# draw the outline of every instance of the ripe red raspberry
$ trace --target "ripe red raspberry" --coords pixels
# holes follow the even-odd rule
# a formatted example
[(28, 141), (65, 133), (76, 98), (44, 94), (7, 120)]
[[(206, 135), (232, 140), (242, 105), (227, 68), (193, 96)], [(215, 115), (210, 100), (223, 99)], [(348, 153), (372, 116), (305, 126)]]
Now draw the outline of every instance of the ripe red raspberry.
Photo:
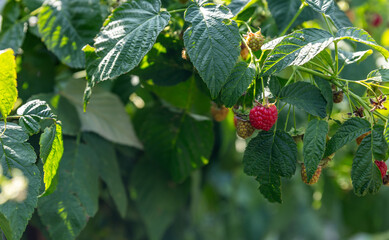
[(256, 106), (250, 110), (250, 114), (249, 115), (252, 126), (257, 129), (261, 129), (265, 131), (269, 131), (275, 123), (277, 120), (278, 116), (278, 112), (276, 106), (273, 104), (265, 104), (267, 105), (262, 105)]
[(249, 48), (254, 52), (260, 50), (260, 49), (263, 44), (265, 40), (263, 34), (262, 36), (260, 29), (258, 32), (254, 33), (251, 32), (246, 35), (246, 41)]
[(245, 139), (246, 139), (251, 136), (254, 132), (255, 130), (251, 125), (249, 120), (246, 120), (237, 116), (235, 116), (236, 122), (236, 127), (237, 135), (242, 138)]
[(229, 109), (224, 106), (220, 106), (220, 108), (217, 104), (213, 103), (212, 104), (211, 109), (211, 113), (215, 121), (220, 122), (224, 120), (227, 116), (228, 115)]
[(318, 181), (321, 174), (322, 168), (323, 167), (319, 166), (318, 167), (316, 171), (309, 182), (308, 183), (306, 169), (304, 164), (302, 164), (301, 173), (302, 180), (307, 184), (314, 184)]
[(385, 162), (383, 161), (381, 161), (375, 160), (375, 163), (379, 169), (381, 173), (382, 178), (384, 178), (386, 174), (387, 170), (387, 166)]

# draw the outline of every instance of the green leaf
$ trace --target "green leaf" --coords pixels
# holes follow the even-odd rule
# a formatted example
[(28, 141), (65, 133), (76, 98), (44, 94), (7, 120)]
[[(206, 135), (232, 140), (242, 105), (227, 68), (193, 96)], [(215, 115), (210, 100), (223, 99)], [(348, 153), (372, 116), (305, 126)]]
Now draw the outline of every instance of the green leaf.
[(384, 162), (387, 158), (388, 145), (383, 134), (384, 132), (384, 127), (377, 125), (375, 125), (374, 128), (373, 132), (372, 130), (373, 136), (373, 155), (376, 161), (377, 160), (384, 160)]
[[(359, 146), (353, 161), (351, 173), (352, 184), (353, 184), (355, 194), (359, 196), (363, 196), (369, 193), (373, 194), (377, 193), (382, 185), (382, 180), (380, 171), (374, 162), (373, 154), (373, 150), (374, 146), (372, 139), (372, 134), (370, 134), (364, 138)], [(373, 139), (374, 141), (374, 134)]]
[(75, 239), (80, 232), (85, 227), (88, 218), (94, 216), (98, 208), (98, 176), (95, 159), (97, 158), (92, 146), (90, 147), (84, 144), (77, 145), (74, 141), (64, 140), (64, 147), (65, 151), (58, 170), (58, 182), (57, 189), (51, 194), (43, 197), (39, 199), (38, 212), (43, 223), (46, 227), (52, 239), (64, 240)]
[(210, 3), (196, 1), (196, 2), (188, 7), (185, 13), (185, 20), (193, 25), (184, 32), (184, 44), (191, 61), (199, 72), (201, 77), (207, 85), (210, 91), (212, 98), (216, 98), (223, 86), (227, 81), (230, 74), (235, 65), (240, 52), (239, 46), (240, 42), (239, 30), (235, 21), (229, 20), (233, 16), (229, 9), (223, 6)]
[(339, 149), (348, 143), (354, 140), (365, 133), (371, 130), (371, 126), (369, 122), (365, 119), (355, 117), (348, 120), (342, 124), (342, 125), (335, 134), (327, 143), (326, 151), (325, 152), (324, 157), (326, 157), (337, 151)]
[(388, 145), (389, 143), (389, 119), (388, 119), (385, 124), (384, 132), (384, 136), (387, 143)]
[(113, 144), (96, 135), (90, 133), (86, 133), (82, 135), (84, 140), (89, 146), (92, 146), (96, 153), (98, 157), (94, 161), (98, 169), (99, 174), (102, 180), (105, 182), (119, 212), (122, 218), (126, 217), (128, 204), (127, 194), (123, 182), (121, 178), (120, 170), (117, 159), (115, 151)]
[(343, 61), (346, 64), (359, 63), (363, 61), (374, 52), (370, 49), (365, 51), (352, 52), (344, 51), (340, 49), (338, 50), (339, 60)]
[(86, 64), (86, 71), (87, 75), (86, 77), (87, 81), (83, 96), (83, 108), (86, 112), (86, 108), (89, 102), (92, 92), (93, 87), (98, 83), (99, 79), (98, 75), (99, 65), (101, 61), (101, 58), (97, 56), (95, 48), (90, 46), (91, 45), (87, 45), (81, 50), (83, 50), (85, 54)]
[(303, 143), (304, 141), (303, 150), (304, 162), (306, 169), (308, 183), (316, 171), (319, 164), (323, 157), (325, 150), (326, 142), (326, 138), (328, 131), (328, 125), (327, 121), (314, 119), (309, 122), (306, 130), (304, 136)]
[(41, 183), (40, 173), (35, 164), (37, 158), (33, 148), (30, 144), (26, 142), (28, 139), (28, 134), (24, 132), (21, 127), (13, 123), (8, 123), (4, 132), (5, 125), (2, 121), (0, 124), (0, 132), (3, 133), (0, 137), (0, 160), (4, 175), (10, 178), (12, 169), (16, 168), (22, 171), (24, 176), (28, 178), (28, 187), (27, 198), (22, 202), (9, 201), (0, 205), (0, 226), (8, 240), (19, 240), (24, 232), (28, 222), (31, 218), (38, 201), (39, 190)]
[(26, 131), (32, 135), (37, 133), (40, 131), (41, 127), (39, 123), (43, 120), (46, 119), (55, 118), (56, 116), (52, 113), (51, 109), (48, 104), (44, 101), (36, 100), (32, 100), (23, 105), (19, 108), (18, 107), (17, 114), (22, 117), (19, 120), (19, 125)]
[(255, 77), (256, 70), (254, 64), (248, 64), (245, 62), (239, 62), (234, 68), (231, 73), (226, 83), (223, 87), (221, 93), (221, 97), (222, 101), (226, 107), (231, 107), (236, 104), (238, 100), (247, 89)]
[(389, 51), (384, 48), (376, 43), (374, 39), (365, 30), (354, 27), (350, 27), (346, 28), (343, 28), (339, 30), (336, 34), (336, 38), (334, 40), (336, 41), (345, 40), (345, 39), (361, 43), (367, 45), (381, 53), (386, 59), (389, 57)]
[(212, 122), (208, 118), (179, 111), (173, 111), (160, 107), (154, 107), (156, 108), (146, 109), (143, 112), (136, 116), (136, 120), (140, 138), (144, 144), (145, 152), (150, 159), (156, 159), (158, 163), (168, 171), (173, 179), (178, 182), (183, 180), (189, 176), (192, 171), (206, 165), (211, 154), (213, 145), (214, 138), (212, 128)]
[(161, 169), (154, 166), (154, 162), (143, 158), (138, 163), (133, 170), (131, 174), (130, 190), (132, 199), (135, 203), (140, 215), (146, 226), (147, 234), (151, 240), (157, 240), (162, 239), (164, 233), (176, 217), (180, 210), (184, 208), (188, 200), (190, 187), (189, 182), (182, 184), (173, 184), (169, 181), (169, 177)]
[(298, 82), (288, 85), (281, 90), (280, 96), (280, 100), (295, 106), (311, 114), (322, 118), (326, 118), (326, 108), (327, 102), (317, 87), (309, 83), (305, 82)]
[(1, 65), (0, 72), (0, 112), (5, 121), (8, 115), (11, 111), (17, 99), (17, 90), (16, 85), (17, 87), (16, 78), (16, 64), (13, 49), (7, 49), (0, 51), (0, 67)]
[(204, 94), (196, 85), (196, 80), (194, 74), (190, 79), (184, 82), (178, 84), (174, 86), (168, 86), (148, 85), (144, 84), (146, 88), (150, 90), (157, 95), (157, 96), (178, 108), (185, 109), (192, 113), (198, 114), (205, 115), (209, 114), (210, 110), (210, 106), (209, 95)]
[[(313, 62), (317, 64), (322, 66), (324, 65), (326, 69), (334, 71), (334, 63), (331, 56), (331, 52), (328, 48), (322, 51), (317, 55), (309, 62), (306, 64), (309, 64)], [(316, 67), (315, 65), (311, 65), (307, 67), (313, 69), (317, 68), (317, 69), (322, 70), (322, 69)]]
[(281, 202), (281, 185), (280, 176), (290, 178), (295, 173), (297, 157), (297, 148), (296, 144), (290, 135), (282, 131), (278, 131), (274, 132), (259, 132), (257, 136), (250, 141), (245, 151), (243, 159), (244, 171), (247, 174), (251, 176), (256, 176), (260, 184), (260, 192), (271, 202)]
[(24, 40), (27, 27), (25, 22), (20, 22), (18, 18), (20, 17), (20, 8), (21, 8), (19, 3), (15, 1), (9, 1), (6, 5), (3, 10), (1, 27), (0, 32), (0, 49), (12, 48), (16, 53), (22, 45)]
[(41, 135), (39, 143), (40, 147), (40, 156), (44, 164), (43, 169), (44, 172), (45, 194), (50, 194), (55, 190), (56, 186), (55, 187), (56, 182), (52, 180), (56, 177), (60, 161), (62, 157), (64, 149), (63, 147), (62, 132), (62, 127), (58, 122), (50, 127), (45, 129)]
[(81, 68), (85, 66), (85, 59), (82, 50), (83, 46), (91, 42), (101, 27), (102, 20), (99, 0), (80, 1), (78, 0), (47, 0), (44, 4), (38, 16), (38, 28), (44, 42), (49, 50), (53, 52), (61, 61), (71, 67), (77, 68)]
[(103, 27), (95, 39), (95, 46), (97, 56), (101, 57), (98, 66), (96, 81), (102, 81), (119, 76), (130, 71), (139, 64), (142, 59), (154, 44), (159, 33), (163, 30), (170, 20), (170, 14), (166, 11), (160, 12), (161, 4), (159, 0), (136, 0), (124, 3), (115, 9), (105, 22)]
[(327, 107), (326, 108), (329, 115), (332, 113), (333, 105), (333, 95), (331, 86), (330, 82), (326, 80), (316, 76), (314, 76), (315, 83), (316, 83), (327, 103)]
[[(139, 76), (140, 80), (145, 81), (152, 80), (155, 85), (164, 86), (172, 86), (187, 80), (193, 75), (193, 66), (189, 61), (178, 56), (182, 55), (183, 47), (183, 41), (182, 43), (169, 35), (160, 34), (157, 39), (157, 42), (142, 60), (138, 67), (134, 69), (131, 73), (133, 75)], [(158, 72), (158, 74), (154, 73)]]
[(60, 120), (62, 124), (62, 128), (63, 134), (73, 136), (77, 136), (80, 130), (81, 126), (80, 117), (79, 119), (78, 113), (76, 109), (67, 99), (62, 96), (60, 96), (58, 101), (57, 112), (58, 116), (58, 120)]
[(282, 88), (279, 78), (273, 75), (269, 77), (268, 85), (269, 89), (274, 96), (279, 96)]
[(117, 96), (101, 88), (95, 88), (95, 93), (92, 97), (87, 112), (83, 112), (83, 102), (82, 98), (83, 94), (84, 82), (77, 80), (70, 80), (65, 88), (61, 93), (67, 100), (75, 106), (81, 121), (81, 130), (94, 132), (113, 142), (137, 148), (142, 150), (142, 145), (136, 136), (130, 119), (123, 105)]
[(330, 33), (324, 30), (312, 28), (305, 29), (299, 30), (288, 35), (279, 43), (276, 46), (272, 51), (267, 57), (263, 66), (262, 71), (262, 75), (269, 75), (280, 71), (284, 69), (289, 66), (296, 65), (302, 65), (306, 63), (312, 59), (323, 50), (333, 42), (334, 38)]
[(368, 80), (372, 80), (378, 82), (389, 82), (389, 69), (376, 69), (369, 73), (367, 77)]
[(233, 15), (236, 16), (243, 10), (245, 9), (247, 5), (249, 5), (252, 0), (232, 0), (230, 4), (227, 6), (230, 10)]
[(333, 0), (323, 0), (319, 1), (311, 0), (306, 0), (305, 2), (316, 12), (324, 14), (332, 20), (334, 24), (337, 28), (338, 29), (345, 27), (350, 27), (353, 25), (352, 24), (346, 15), (339, 8)]
[(261, 50), (263, 51), (268, 50), (272, 50), (287, 36), (281, 36), (266, 43), (261, 46)]
[[(298, 11), (302, 3), (300, 0), (270, 0), (266, 2), (268, 2), (268, 6), (271, 13), (276, 22), (277, 25), (280, 32), (286, 28), (286, 27), (291, 21), (295, 15)], [(315, 18), (315, 14), (310, 8), (305, 8), (301, 14), (298, 17), (291, 27), (292, 28), (304, 22)]]

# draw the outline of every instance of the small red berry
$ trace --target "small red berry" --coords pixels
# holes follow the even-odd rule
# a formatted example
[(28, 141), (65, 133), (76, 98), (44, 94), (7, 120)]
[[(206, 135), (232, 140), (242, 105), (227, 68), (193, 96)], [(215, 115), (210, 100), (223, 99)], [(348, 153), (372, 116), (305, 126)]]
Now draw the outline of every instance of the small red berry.
[(383, 21), (383, 19), (381, 15), (376, 13), (373, 15), (372, 25), (375, 27), (377, 27), (381, 25)]
[(265, 104), (267, 105), (262, 105), (256, 106), (250, 110), (250, 116), (249, 114), (251, 124), (254, 128), (259, 129), (266, 131), (269, 131), (276, 122), (278, 117), (278, 112), (276, 106), (273, 104)]
[(386, 174), (387, 170), (387, 166), (385, 162), (383, 161), (381, 161), (375, 160), (375, 163), (379, 169), (381, 173), (382, 178), (384, 178)]

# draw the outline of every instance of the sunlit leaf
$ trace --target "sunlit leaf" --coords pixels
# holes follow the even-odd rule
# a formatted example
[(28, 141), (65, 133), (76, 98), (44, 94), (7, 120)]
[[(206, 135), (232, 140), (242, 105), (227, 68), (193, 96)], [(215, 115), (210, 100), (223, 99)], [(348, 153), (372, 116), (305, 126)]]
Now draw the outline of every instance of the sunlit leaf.
[(16, 64), (13, 50), (10, 49), (0, 51), (0, 67), (1, 65), (0, 72), (0, 112), (4, 119), (5, 120), (13, 108), (14, 104), (17, 99), (17, 91), (16, 84), (17, 86), (16, 77)]
[(23, 174), (28, 180), (27, 198), (23, 202), (9, 201), (0, 205), (0, 227), (8, 240), (20, 240), (28, 222), (31, 218), (38, 201), (39, 190), (41, 183), (40, 171), (35, 164), (37, 158), (33, 148), (27, 141), (29, 136), (21, 127), (13, 123), (8, 123), (6, 127), (6, 131), (4, 131), (5, 127), (4, 123), (0, 121), (0, 132), (3, 133), (0, 137), (0, 161), (4, 175), (10, 177), (13, 168), (21, 170)]

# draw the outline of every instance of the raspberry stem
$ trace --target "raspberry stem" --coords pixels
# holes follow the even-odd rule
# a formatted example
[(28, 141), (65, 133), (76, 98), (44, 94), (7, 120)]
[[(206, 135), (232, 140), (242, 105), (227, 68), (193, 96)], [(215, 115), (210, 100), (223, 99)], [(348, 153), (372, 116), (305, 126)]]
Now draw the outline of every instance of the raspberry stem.
[(294, 15), (293, 19), (289, 22), (288, 26), (281, 32), (280, 36), (282, 36), (286, 34), (286, 33), (289, 29), (294, 23), (303, 10), (307, 5), (304, 1), (300, 6), (298, 12)]

